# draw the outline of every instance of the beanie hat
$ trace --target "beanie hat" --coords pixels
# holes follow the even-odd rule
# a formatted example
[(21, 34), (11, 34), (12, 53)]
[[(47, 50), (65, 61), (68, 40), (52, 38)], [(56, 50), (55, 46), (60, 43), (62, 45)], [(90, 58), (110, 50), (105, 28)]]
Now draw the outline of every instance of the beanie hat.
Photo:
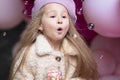
[(34, 5), (32, 9), (32, 16), (37, 12), (44, 6), (49, 3), (57, 3), (63, 5), (67, 10), (73, 22), (75, 23), (77, 19), (76, 15), (76, 11), (75, 4), (73, 0), (35, 0), (34, 3)]

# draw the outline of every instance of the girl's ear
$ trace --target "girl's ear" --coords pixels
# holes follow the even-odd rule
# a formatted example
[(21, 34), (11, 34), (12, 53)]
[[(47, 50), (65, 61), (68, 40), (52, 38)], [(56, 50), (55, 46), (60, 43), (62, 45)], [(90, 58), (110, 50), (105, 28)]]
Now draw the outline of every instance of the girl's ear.
[(38, 28), (40, 31), (43, 31), (43, 27), (41, 23)]

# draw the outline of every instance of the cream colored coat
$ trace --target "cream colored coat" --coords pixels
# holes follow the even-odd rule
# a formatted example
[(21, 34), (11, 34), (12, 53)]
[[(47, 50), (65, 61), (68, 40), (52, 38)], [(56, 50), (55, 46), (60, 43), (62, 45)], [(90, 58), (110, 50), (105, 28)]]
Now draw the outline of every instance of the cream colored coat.
[[(47, 40), (43, 35), (39, 35), (38, 38), (37, 38), (35, 43), (31, 46), (24, 64), (22, 68), (20, 68), (20, 70), (16, 72), (15, 76), (14, 76), (13, 80), (46, 80), (46, 74), (47, 70), (51, 68), (52, 67), (53, 67), (60, 70), (62, 73), (63, 78), (66, 78), (63, 80), (84, 80), (79, 77), (80, 78), (72, 78), (72, 76), (75, 70), (76, 65), (76, 61), (75, 57), (70, 57), (69, 60), (66, 58), (68, 57), (66, 57), (64, 52), (56, 51), (51, 47)], [(75, 56), (76, 54), (73, 48), (69, 45), (68, 44), (65, 38), (63, 42), (64, 46), (63, 44), (64, 49), (67, 49), (67, 54)], [(14, 72), (15, 72), (20, 62), (22, 57), (23, 57), (25, 49), (24, 51), (24, 48), (21, 54), (20, 59), (18, 59), (16, 63), (14, 68)]]

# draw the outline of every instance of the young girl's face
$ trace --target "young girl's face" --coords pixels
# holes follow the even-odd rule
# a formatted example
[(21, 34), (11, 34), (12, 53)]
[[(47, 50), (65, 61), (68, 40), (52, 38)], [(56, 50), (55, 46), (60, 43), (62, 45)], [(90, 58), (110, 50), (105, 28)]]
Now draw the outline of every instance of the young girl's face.
[(42, 23), (39, 28), (41, 30), (42, 30), (44, 35), (49, 39), (54, 40), (52, 41), (57, 40), (55, 41), (62, 40), (64, 38), (69, 28), (69, 16), (67, 11), (65, 7), (62, 5), (55, 3), (49, 3), (51, 4), (47, 4), (44, 8), (45, 9), (44, 12), (42, 19)]

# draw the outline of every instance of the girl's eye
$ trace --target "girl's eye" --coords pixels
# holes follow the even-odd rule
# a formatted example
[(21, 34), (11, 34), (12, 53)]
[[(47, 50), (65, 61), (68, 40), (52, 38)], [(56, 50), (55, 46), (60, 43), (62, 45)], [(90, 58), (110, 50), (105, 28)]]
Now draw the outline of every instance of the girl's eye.
[(66, 18), (66, 16), (62, 16), (62, 18)]
[(50, 18), (55, 18), (55, 16), (50, 16)]

